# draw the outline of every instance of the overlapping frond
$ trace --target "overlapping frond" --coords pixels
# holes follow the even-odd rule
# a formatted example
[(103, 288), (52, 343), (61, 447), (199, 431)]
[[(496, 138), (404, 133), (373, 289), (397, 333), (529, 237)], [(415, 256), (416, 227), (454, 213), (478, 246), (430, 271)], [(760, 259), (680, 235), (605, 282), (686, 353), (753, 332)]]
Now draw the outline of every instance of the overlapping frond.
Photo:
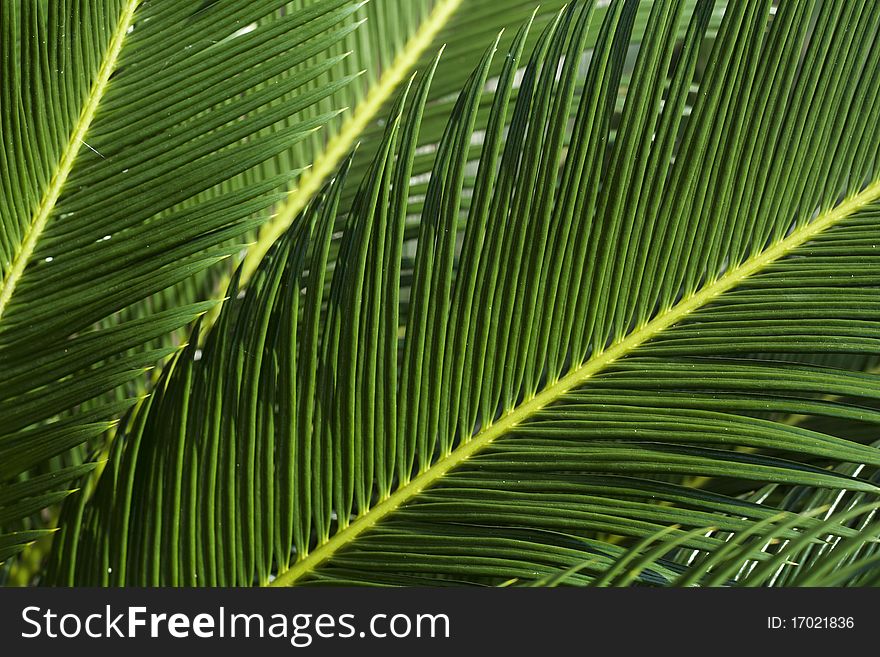
[[(517, 31), (483, 104), (496, 47), (487, 50), (453, 106), (435, 152), (417, 219), (409, 215), (433, 66), (399, 103), (353, 200), (332, 266), (329, 257), (346, 171), (331, 182), (275, 247), (240, 300), (236, 286), (200, 353), (193, 345), (179, 355), (156, 395), (130, 417), (93, 497), (75, 509), (56, 552), (53, 582), (124, 584), (456, 584), (532, 580), (593, 563), (592, 578), (669, 582), (688, 570), (647, 546), (663, 530), (662, 546), (717, 555), (739, 538), (760, 573), (777, 567), (763, 545), (776, 537), (795, 543), (831, 533), (860, 554), (868, 529), (826, 524), (779, 500), (687, 487), (685, 477), (710, 477), (755, 492), (769, 486), (854, 492), (869, 502), (880, 488), (846, 463), (880, 467), (880, 451), (845, 430), (849, 422), (877, 427), (878, 377), (845, 368), (851, 357), (873, 359), (880, 349), (874, 297), (880, 272), (875, 246), (880, 233), (879, 11), (876, 2), (731, 2), (709, 39), (713, 1), (653, 3), (633, 67), (623, 80), (640, 2), (620, 0), (598, 16), (589, 2), (573, 3), (531, 40), (529, 24)], [(635, 541), (637, 558), (661, 566), (638, 569), (618, 540)], [(792, 413), (828, 420), (821, 428), (785, 420)], [(697, 78), (697, 64), (706, 49), (708, 66)], [(598, 20), (596, 46), (583, 55)]]
[(628, 551), (617, 554), (610, 566), (601, 559), (594, 558), (553, 574), (530, 582), (512, 581), (508, 585), (549, 587), (566, 585), (605, 586), (628, 586), (637, 581), (650, 585), (682, 587), (691, 586), (803, 586), (820, 587), (843, 586), (876, 586), (880, 559), (880, 523), (876, 522), (877, 503), (834, 514), (807, 529), (792, 533), (792, 529), (803, 518), (784, 521), (780, 518), (770, 518), (741, 533), (731, 536), (711, 552), (679, 551), (677, 547), (692, 536), (713, 534), (714, 528), (697, 529), (669, 541), (668, 536), (674, 528), (667, 528), (640, 541)]
[[(169, 3), (132, 0), (92, 3), (69, 1), (45, 3), (14, 0), (2, 4), (2, 90), (0, 94), (0, 339), (0, 485), (28, 496), (21, 505), (11, 492), (3, 497), (0, 527), (15, 527), (14, 521), (58, 499), (75, 472), (11, 484), (22, 472), (106, 430), (125, 405), (106, 400), (70, 417), (63, 414), (142, 374), (175, 347), (140, 348), (185, 325), (212, 306), (193, 299), (186, 305), (108, 322), (127, 308), (239, 251), (243, 235), (257, 227), (259, 213), (279, 199), (276, 193), (297, 171), (277, 171), (272, 175), (253, 175), (254, 170), (308, 137), (334, 116), (334, 111), (307, 112), (351, 81), (340, 69), (343, 57), (329, 51), (357, 27), (348, 19), (360, 4), (346, 0), (316, 0), (296, 12), (281, 16), (282, 0)], [(5, 555), (32, 535), (3, 536)], [(315, 87), (310, 83), (334, 70), (334, 82)], [(250, 172), (248, 185), (228, 183)]]

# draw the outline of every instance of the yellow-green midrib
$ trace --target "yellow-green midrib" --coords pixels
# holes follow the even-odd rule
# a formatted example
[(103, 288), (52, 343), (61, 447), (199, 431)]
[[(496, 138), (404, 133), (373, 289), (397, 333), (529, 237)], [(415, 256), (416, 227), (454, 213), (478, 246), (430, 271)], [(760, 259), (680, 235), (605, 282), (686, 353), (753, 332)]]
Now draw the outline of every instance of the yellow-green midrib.
[(880, 178), (858, 193), (820, 215), (813, 221), (792, 232), (789, 236), (731, 270), (626, 336), (518, 406), (460, 446), (368, 511), (278, 576), (271, 585), (288, 586), (307, 575), (403, 505), (412, 500), (422, 491), (438, 482), (449, 472), (540, 411), (558, 400), (569, 391), (579, 386), (614, 362), (630, 354), (639, 347), (680, 322), (765, 268), (880, 198)]
[(9, 303), (30, 259), (37, 247), (40, 239), (45, 231), (66, 182), (75, 164), (77, 156), (86, 143), (86, 137), (101, 101), (105, 94), (111, 76), (116, 68), (126, 35), (134, 20), (134, 15), (141, 0), (127, 0), (123, 8), (100, 67), (79, 116), (63, 149), (57, 165), (48, 185), (30, 221), (21, 244), (17, 251), (12, 264), (0, 287), (0, 320)]

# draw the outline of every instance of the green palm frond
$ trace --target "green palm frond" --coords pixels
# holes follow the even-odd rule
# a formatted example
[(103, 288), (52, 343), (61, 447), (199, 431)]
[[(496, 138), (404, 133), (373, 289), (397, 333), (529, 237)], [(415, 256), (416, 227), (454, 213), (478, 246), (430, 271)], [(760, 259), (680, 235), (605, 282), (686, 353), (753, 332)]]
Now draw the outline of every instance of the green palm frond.
[[(730, 3), (715, 30), (713, 1), (654, 3), (623, 89), (639, 2), (621, 0), (600, 14), (583, 1), (566, 8), (535, 37), (529, 24), (517, 31), (498, 69), (494, 46), (485, 53), (453, 106), (435, 152), (418, 218), (410, 215), (417, 161), (436, 65), (400, 97), (349, 210), (342, 203), (349, 162), (304, 210), (256, 271), (245, 293), (234, 280), (222, 312), (200, 349), (193, 339), (164, 374), (155, 394), (127, 417), (95, 492), (69, 505), (48, 578), (55, 583), (100, 584), (496, 584), (569, 574), (584, 581), (665, 583), (688, 578), (686, 565), (664, 558), (668, 550), (751, 560), (759, 584), (808, 549), (824, 564), (812, 540), (832, 534), (863, 583), (872, 581), (874, 514), (863, 506), (827, 521), (812, 517), (829, 490), (862, 506), (880, 491), (867, 473), (880, 466), (880, 452), (849, 424), (877, 428), (880, 379), (859, 369), (880, 350), (875, 295), (880, 270), (875, 249), (880, 218), (878, 8), (875, 1)], [(685, 485), (693, 476), (731, 484), (736, 493)], [(767, 552), (765, 543), (781, 539), (793, 548)], [(791, 414), (818, 418), (821, 426), (790, 420)], [(697, 63), (708, 49), (708, 66), (697, 78)]]
[[(186, 305), (125, 316), (126, 310), (237, 253), (246, 234), (258, 227), (261, 215), (296, 172), (268, 165), (331, 120), (336, 111), (314, 109), (351, 81), (342, 70), (343, 57), (330, 51), (357, 27), (350, 19), (360, 5), (346, 0), (319, 0), (294, 13), (281, 14), (282, 0), (196, 4), (122, 0), (96, 3), (10, 1), (2, 4), (2, 89), (0, 99), (0, 337), (0, 485), (28, 496), (21, 504), (13, 493), (3, 495), (0, 528), (15, 528), (19, 519), (59, 499), (80, 468), (14, 483), (25, 472), (107, 430), (130, 402), (105, 396), (176, 350), (161, 340), (213, 306), (192, 297)], [(2, 536), (5, 557), (39, 532)], [(314, 81), (332, 72), (334, 82), (315, 87)]]

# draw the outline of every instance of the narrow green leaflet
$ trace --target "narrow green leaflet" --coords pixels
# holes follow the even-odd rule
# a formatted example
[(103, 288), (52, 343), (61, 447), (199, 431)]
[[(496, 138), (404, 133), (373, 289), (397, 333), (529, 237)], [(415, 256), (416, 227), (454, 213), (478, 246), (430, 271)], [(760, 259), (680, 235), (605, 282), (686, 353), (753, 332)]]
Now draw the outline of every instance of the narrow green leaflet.
[[(652, 3), (638, 48), (633, 47), (640, 2), (619, 0), (598, 13), (589, 2), (574, 2), (541, 29), (529, 22), (515, 31), (503, 58), (491, 44), (450, 108), (425, 181), (416, 175), (436, 64), (429, 66), (397, 100), (376, 153), (345, 210), (347, 163), (274, 246), (243, 293), (234, 279), (222, 312), (200, 349), (193, 340), (164, 375), (156, 393), (126, 418), (95, 492), (67, 505), (48, 580), (68, 584), (497, 584), (571, 575), (583, 583), (671, 583), (688, 578), (688, 564), (664, 558), (669, 549), (712, 556), (739, 540), (757, 583), (770, 583), (792, 555), (833, 535), (854, 569), (865, 568), (873, 521), (863, 505), (851, 512), (869, 522), (853, 527), (848, 516), (825, 524), (812, 512), (827, 503), (801, 505), (765, 490), (828, 491), (870, 504), (880, 490), (865, 474), (880, 466), (880, 452), (850, 423), (876, 428), (880, 378), (849, 366), (877, 357), (880, 341), (874, 292), (880, 280), (880, 83), (880, 8), (874, 0), (845, 3), (760, 1), (728, 4), (716, 29), (714, 1)], [(779, 539), (793, 547), (767, 553), (766, 542)], [(710, 489), (687, 485), (696, 476), (714, 483)], [(793, 414), (822, 420), (814, 425), (790, 420)], [(414, 217), (411, 200), (423, 195)]]

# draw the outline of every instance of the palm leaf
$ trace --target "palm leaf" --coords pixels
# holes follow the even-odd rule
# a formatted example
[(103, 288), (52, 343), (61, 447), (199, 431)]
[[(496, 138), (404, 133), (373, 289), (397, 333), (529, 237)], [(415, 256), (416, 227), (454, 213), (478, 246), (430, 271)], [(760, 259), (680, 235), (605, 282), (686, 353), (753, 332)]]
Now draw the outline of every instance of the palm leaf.
[[(237, 253), (245, 234), (258, 226), (256, 215), (277, 200), (276, 191), (291, 178), (291, 171), (253, 172), (317, 130), (335, 114), (307, 112), (348, 83), (348, 76), (338, 74), (332, 83), (310, 89), (312, 81), (339, 67), (343, 58), (328, 51), (355, 29), (348, 19), (358, 6), (344, 0), (322, 0), (285, 17), (278, 14), (282, 1), (209, 3), (203, 6), (121, 0), (84, 5), (74, 2), (35, 3), (15, 0), (2, 4), (2, 91), (0, 95), (0, 172), (0, 372), (0, 482), (29, 496), (22, 502), (7, 495), (0, 526), (13, 527), (30, 513), (56, 500), (71, 477), (39, 477), (30, 483), (12, 484), (26, 471), (107, 430), (126, 404), (102, 396), (136, 377), (176, 349), (160, 340), (212, 307), (193, 298), (185, 305), (119, 319), (123, 311)], [(7, 556), (20, 541), (5, 534)], [(241, 26), (258, 21), (261, 29), (242, 33)]]
[[(880, 466), (880, 453), (846, 433), (847, 421), (877, 426), (878, 378), (846, 366), (877, 355), (879, 334), (874, 312), (880, 186), (877, 3), (733, 2), (709, 38), (713, 1), (654, 3), (625, 90), (620, 89), (640, 3), (622, 0), (598, 18), (590, 3), (574, 3), (531, 40), (529, 25), (518, 31), (496, 77), (489, 112), (481, 106), (496, 47), (487, 50), (453, 106), (433, 159), (413, 243), (406, 239), (413, 174), (435, 67), (399, 100), (348, 212), (340, 210), (347, 166), (303, 212), (257, 270), (245, 295), (234, 282), (218, 322), (197, 354), (194, 340), (167, 371), (156, 394), (130, 415), (91, 500), (81, 497), (55, 553), (51, 581), (99, 584), (489, 583), (539, 579), (595, 562), (600, 581), (671, 581), (680, 567), (649, 568), (668, 546), (717, 555), (734, 536), (746, 538), (746, 557), (770, 574), (764, 542), (835, 534), (857, 554), (875, 529), (830, 526), (761, 492), (768, 486), (876, 496), (877, 485), (845, 465)], [(742, 490), (734, 495), (682, 485), (695, 475), (730, 482)], [(824, 431), (783, 420), (791, 412), (827, 419)], [(328, 255), (340, 212), (346, 221), (334, 261)], [(601, 18), (596, 45), (583, 66), (591, 26)], [(472, 196), (461, 221), (467, 175), (473, 175)], [(708, 48), (708, 68), (696, 78), (697, 61)], [(473, 144), (479, 143), (479, 167), (469, 171)], [(621, 540), (635, 543), (636, 558), (628, 557)], [(660, 548), (648, 546), (664, 530)]]

